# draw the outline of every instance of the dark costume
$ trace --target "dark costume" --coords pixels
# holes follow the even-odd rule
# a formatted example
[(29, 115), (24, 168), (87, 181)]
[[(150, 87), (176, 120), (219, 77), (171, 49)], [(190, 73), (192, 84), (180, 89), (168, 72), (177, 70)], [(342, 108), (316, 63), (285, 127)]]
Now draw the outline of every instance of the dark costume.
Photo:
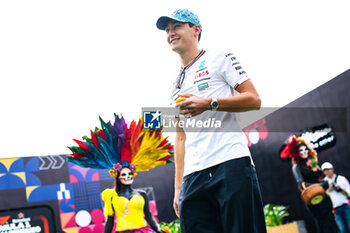
[[(294, 176), (298, 184), (299, 189), (303, 190), (313, 184), (321, 184), (324, 190), (327, 190), (328, 186), (328, 182), (323, 181), (324, 174), (318, 165), (317, 152), (313, 148), (312, 144), (304, 141), (304, 139), (292, 136), (287, 144), (282, 151), (280, 155), (282, 159), (288, 158), (292, 159), (293, 166), (292, 168)], [(307, 205), (309, 209), (317, 221), (319, 228), (322, 233), (338, 233), (339, 230), (335, 221), (335, 217), (332, 208), (332, 203), (328, 195), (325, 193), (323, 200), (317, 204), (309, 204)]]
[[(339, 232), (338, 228), (335, 221), (335, 217), (332, 208), (332, 203), (329, 196), (326, 194), (324, 197), (323, 201), (316, 205), (308, 204), (308, 208), (316, 219), (320, 230), (323, 233), (335, 233)], [(302, 187), (301, 183), (306, 182), (305, 186), (307, 187), (313, 184), (317, 183), (321, 183), (322, 187), (326, 190), (328, 187), (328, 183), (321, 180), (325, 176), (321, 170), (317, 170), (315, 173), (310, 167), (306, 165), (304, 160), (302, 160), (297, 164), (293, 165), (293, 172), (299, 187)]]

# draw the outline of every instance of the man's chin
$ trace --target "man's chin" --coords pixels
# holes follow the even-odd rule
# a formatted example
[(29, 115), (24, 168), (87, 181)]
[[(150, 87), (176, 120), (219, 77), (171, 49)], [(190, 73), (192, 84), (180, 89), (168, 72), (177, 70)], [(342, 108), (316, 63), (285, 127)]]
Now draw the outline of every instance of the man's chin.
[(172, 50), (177, 53), (181, 53), (182, 51), (182, 49), (178, 47), (174, 46), (173, 48), (172, 46)]

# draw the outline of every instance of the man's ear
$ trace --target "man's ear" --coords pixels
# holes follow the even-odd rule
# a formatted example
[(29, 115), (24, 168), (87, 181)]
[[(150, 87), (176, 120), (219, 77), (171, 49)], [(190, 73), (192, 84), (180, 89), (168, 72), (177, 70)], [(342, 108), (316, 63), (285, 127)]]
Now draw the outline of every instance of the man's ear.
[(195, 32), (198, 39), (200, 33), (201, 32), (200, 27), (199, 25), (195, 25), (193, 27), (195, 30)]

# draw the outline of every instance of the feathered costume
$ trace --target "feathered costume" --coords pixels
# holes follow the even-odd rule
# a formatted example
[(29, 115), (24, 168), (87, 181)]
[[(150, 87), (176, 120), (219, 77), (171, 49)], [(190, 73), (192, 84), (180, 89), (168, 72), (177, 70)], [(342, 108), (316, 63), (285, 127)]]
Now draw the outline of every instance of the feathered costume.
[[(163, 138), (162, 133), (162, 129), (144, 129), (141, 117), (138, 122), (132, 121), (129, 128), (123, 117), (115, 114), (115, 119), (114, 124), (104, 122), (101, 117), (99, 118), (101, 123), (101, 128), (96, 128), (95, 131), (91, 131), (91, 137), (84, 136), (82, 141), (73, 139), (79, 146), (67, 147), (74, 153), (67, 155), (68, 161), (72, 162), (80, 166), (85, 167), (101, 169), (109, 169), (110, 175), (116, 178), (122, 169), (127, 166), (133, 172), (139, 172), (146, 171), (159, 165), (163, 165), (172, 161), (168, 160), (173, 157), (173, 145), (169, 143), (167, 138)], [(118, 223), (116, 228), (117, 232), (122, 232), (132, 230), (139, 232), (154, 232), (147, 225), (143, 217), (143, 207), (146, 201), (140, 196), (135, 196), (129, 200), (128, 199), (118, 195), (115, 189), (105, 189), (102, 194), (102, 198), (105, 204), (105, 214), (108, 219), (114, 216), (114, 212), (116, 212)]]
[(319, 170), (320, 170), (318, 163), (317, 153), (315, 149), (313, 149), (313, 145), (309, 142), (300, 137), (297, 137), (294, 135), (289, 138), (289, 140), (281, 152), (279, 156), (283, 159), (291, 158), (295, 163), (298, 163), (301, 159), (300, 155), (299, 148), (302, 144), (306, 146), (308, 150), (308, 154), (307, 165), (311, 167), (314, 171)]
[(169, 143), (167, 138), (163, 138), (162, 133), (162, 129), (143, 129), (142, 118), (140, 118), (137, 124), (133, 120), (128, 128), (123, 117), (115, 114), (115, 120), (114, 124), (104, 122), (101, 117), (99, 118), (101, 123), (101, 129), (96, 128), (94, 132), (91, 129), (91, 138), (84, 136), (83, 139), (85, 142), (73, 139), (79, 146), (75, 146), (67, 147), (74, 153), (67, 155), (68, 161), (72, 162), (80, 166), (85, 167), (101, 169), (112, 169), (111, 174), (113, 176), (113, 172), (117, 171), (119, 164), (121, 165), (126, 162), (136, 166), (136, 171), (139, 172), (146, 171), (159, 165), (163, 165), (169, 163), (169, 159), (173, 157), (173, 145)]

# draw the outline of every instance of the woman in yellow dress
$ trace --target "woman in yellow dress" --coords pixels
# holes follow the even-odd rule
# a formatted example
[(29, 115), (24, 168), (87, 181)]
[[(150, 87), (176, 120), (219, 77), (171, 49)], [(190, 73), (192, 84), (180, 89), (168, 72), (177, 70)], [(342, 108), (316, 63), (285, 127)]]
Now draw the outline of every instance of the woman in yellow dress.
[[(142, 190), (135, 190), (130, 187), (134, 180), (135, 166), (124, 161), (122, 164), (115, 165), (110, 171), (111, 175), (116, 178), (116, 185), (114, 189), (107, 189), (103, 191), (102, 196), (105, 206), (105, 214), (107, 217), (108, 215), (104, 233), (111, 233), (114, 225), (114, 217), (116, 216), (117, 220), (116, 233), (143, 233), (164, 232), (159, 226), (152, 215), (149, 206), (149, 201), (146, 193)], [(148, 222), (149, 226), (146, 226)]]
[(73, 153), (67, 156), (68, 161), (75, 163), (83, 167), (97, 168), (102, 169), (108, 169), (111, 176), (115, 178), (115, 185), (114, 189), (107, 189), (102, 192), (102, 199), (104, 202), (105, 213), (107, 220), (104, 233), (111, 233), (113, 229), (115, 216), (117, 220), (116, 227), (116, 233), (161, 233), (165, 232), (159, 226), (152, 215), (149, 206), (149, 201), (145, 192), (141, 190), (136, 190), (131, 187), (137, 172), (146, 171), (159, 165), (163, 165), (172, 161), (168, 160), (173, 157), (173, 146), (168, 142), (167, 138), (163, 138), (161, 129), (143, 129), (142, 118), (138, 122), (132, 121), (129, 128), (122, 117), (115, 115), (115, 121), (113, 125), (110, 122), (106, 123), (100, 118), (101, 124), (101, 128), (91, 132), (91, 137), (83, 136), (84, 141), (74, 140), (79, 146), (68, 147)]

